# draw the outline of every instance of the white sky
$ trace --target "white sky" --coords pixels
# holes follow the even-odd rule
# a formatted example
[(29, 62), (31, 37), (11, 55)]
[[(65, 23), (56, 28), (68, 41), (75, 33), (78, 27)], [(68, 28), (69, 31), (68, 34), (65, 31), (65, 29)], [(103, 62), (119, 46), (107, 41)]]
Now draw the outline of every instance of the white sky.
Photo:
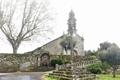
[[(120, 46), (120, 36), (119, 38), (120, 32), (120, 0), (49, 0), (51, 4), (50, 4), (54, 13), (55, 13), (55, 18), (52, 22), (54, 30), (54, 34), (51, 35), (49, 41), (47, 38), (46, 40), (42, 39), (40, 41), (36, 41), (27, 43), (23, 43), (20, 47), (18, 51), (20, 53), (30, 51), (45, 43), (54, 39), (58, 37), (64, 33), (62, 32), (66, 32), (67, 30), (67, 24), (68, 14), (71, 9), (75, 12), (75, 16), (77, 20), (77, 33), (81, 36), (83, 36), (85, 40), (84, 43), (85, 50), (90, 50), (88, 49), (95, 50), (99, 47), (99, 43), (106, 41), (113, 42), (114, 42)], [(12, 52), (12, 48), (11, 47), (7, 41), (4, 41), (0, 40), (0, 53), (5, 53)]]

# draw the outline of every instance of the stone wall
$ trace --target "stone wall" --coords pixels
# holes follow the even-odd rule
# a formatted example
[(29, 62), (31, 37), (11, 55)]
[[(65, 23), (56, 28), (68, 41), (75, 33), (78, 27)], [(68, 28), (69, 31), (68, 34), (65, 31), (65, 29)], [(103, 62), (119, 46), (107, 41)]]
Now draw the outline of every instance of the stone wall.
[[(50, 58), (48, 60), (44, 59), (44, 57), (46, 57), (45, 55), (43, 58), (44, 61), (41, 61), (42, 57), (41, 59), (42, 54), (32, 54), (28, 53), (30, 54), (0, 54), (0, 72), (5, 72), (20, 71), (30, 71), (39, 66), (41, 66), (41, 63), (45, 61), (47, 61), (47, 62), (45, 63), (50, 64), (50, 61), (53, 59), (58, 59), (63, 58), (61, 59), (67, 62), (70, 62), (71, 60), (71, 56), (69, 55), (62, 55), (64, 56), (58, 55), (49, 55), (48, 57)], [(74, 56), (74, 61), (76, 62), (81, 60), (88, 59), (88, 58), (81, 56)]]
[(33, 54), (35, 55), (27, 54), (0, 54), (0, 72), (6, 72), (17, 71), (25, 69), (24, 70), (26, 69), (27, 72), (28, 67), (32, 67), (31, 68), (36, 66), (37, 62), (37, 57), (35, 57), (39, 55), (37, 55)]

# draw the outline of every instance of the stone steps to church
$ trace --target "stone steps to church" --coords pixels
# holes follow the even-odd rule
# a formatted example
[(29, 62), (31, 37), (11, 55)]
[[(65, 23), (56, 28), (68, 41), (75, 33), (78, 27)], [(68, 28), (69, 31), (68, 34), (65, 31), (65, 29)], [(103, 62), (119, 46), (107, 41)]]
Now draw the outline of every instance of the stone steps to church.
[[(69, 78), (73, 78), (73, 75), (71, 74), (65, 74), (55, 73), (51, 73), (48, 75), (52, 76), (65, 77)], [(97, 77), (93, 74), (84, 74), (86, 73), (77, 75), (77, 77), (81, 78), (90, 77), (94, 77), (92, 78)]]
[(65, 77), (73, 78), (72, 77), (72, 75), (64, 74), (55, 73), (51, 73), (48, 75), (54, 76)]
[(71, 78), (69, 77), (57, 76), (53, 75), (55, 76), (51, 76), (51, 77), (56, 78), (59, 80), (75, 80), (73, 79), (82, 80), (95, 80), (95, 77), (91, 76), (78, 78), (72, 77)]

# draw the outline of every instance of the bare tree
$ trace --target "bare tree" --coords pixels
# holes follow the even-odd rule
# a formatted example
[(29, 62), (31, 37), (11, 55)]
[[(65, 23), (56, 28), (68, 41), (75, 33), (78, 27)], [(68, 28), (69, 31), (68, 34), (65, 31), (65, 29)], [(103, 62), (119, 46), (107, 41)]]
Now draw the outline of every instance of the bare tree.
[[(11, 45), (13, 49), (13, 53), (16, 54), (18, 49), (20, 45), (23, 41), (28, 41), (30, 40), (34, 37), (36, 37), (36, 35), (40, 35), (40, 34), (50, 30), (51, 29), (47, 27), (49, 26), (46, 26), (47, 23), (49, 19), (50, 19), (48, 10), (46, 5), (47, 4), (41, 1), (41, 3), (40, 4), (36, 4), (38, 3), (34, 1), (30, 2), (29, 0), (25, 0), (23, 8), (22, 7), (21, 5), (20, 10), (18, 10), (18, 9), (17, 5), (18, 7), (17, 0), (16, 2), (11, 0), (1, 0), (0, 3), (0, 28), (1, 32), (5, 35), (8, 41)], [(20, 12), (21, 13), (19, 17), (19, 21), (17, 24), (16, 20), (18, 19), (15, 18), (18, 13), (19, 12)], [(18, 24), (20, 25), (15, 25)], [(16, 12), (17, 10), (18, 12)]]

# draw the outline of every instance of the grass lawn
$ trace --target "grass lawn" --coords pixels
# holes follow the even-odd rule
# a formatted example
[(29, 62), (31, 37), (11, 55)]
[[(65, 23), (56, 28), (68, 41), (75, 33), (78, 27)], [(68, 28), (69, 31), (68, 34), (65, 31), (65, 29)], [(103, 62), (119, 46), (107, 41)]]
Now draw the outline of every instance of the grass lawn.
[[(102, 74), (100, 75), (96, 75), (99, 77), (95, 80), (120, 80), (120, 75), (116, 75), (116, 78), (113, 78), (113, 76), (108, 74)], [(45, 80), (57, 80), (59, 79), (52, 78), (47, 76), (46, 75)]]
[(120, 75), (116, 75), (116, 78), (112, 78), (114, 77), (111, 75), (106, 74), (102, 74), (97, 76), (100, 78), (96, 80), (120, 80)]
[(57, 79), (46, 76), (45, 76), (44, 80), (57, 80)]

